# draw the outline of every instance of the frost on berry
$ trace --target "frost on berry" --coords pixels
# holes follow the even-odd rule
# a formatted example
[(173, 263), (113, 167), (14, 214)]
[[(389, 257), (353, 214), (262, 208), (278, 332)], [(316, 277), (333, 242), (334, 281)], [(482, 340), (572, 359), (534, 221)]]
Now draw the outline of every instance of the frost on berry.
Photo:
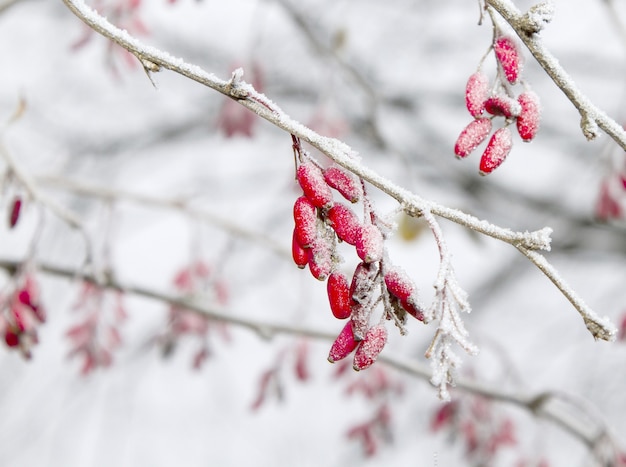
[(512, 145), (512, 135), (508, 126), (497, 130), (491, 138), (481, 158), (479, 169), (481, 175), (485, 175), (491, 172), (499, 166), (500, 166), (510, 152)]
[(293, 210), (295, 225), (295, 237), (298, 243), (304, 248), (309, 248), (315, 242), (317, 235), (317, 225), (316, 227), (317, 218), (316, 209), (311, 202), (306, 196), (301, 196), (295, 202)]
[(344, 359), (346, 357), (357, 347), (358, 343), (354, 338), (351, 321), (348, 321), (332, 345), (328, 357), (328, 361), (331, 363)]
[(509, 83), (513, 84), (517, 83), (522, 67), (523, 63), (521, 54), (516, 42), (511, 36), (498, 36), (494, 43), (494, 51), (497, 59), (500, 64)]
[(373, 309), (373, 292), (376, 285), (375, 279), (378, 273), (378, 268), (373, 264), (363, 262), (356, 266), (350, 287), (351, 307), (351, 318), (355, 339), (362, 340), (369, 326), (370, 316)]
[(362, 188), (360, 183), (354, 176), (338, 166), (331, 166), (323, 171), (324, 178), (327, 184), (332, 188), (336, 190), (346, 199), (352, 203), (355, 203), (359, 201), (362, 195)]
[(356, 245), (358, 239), (360, 234), (361, 224), (355, 213), (348, 207), (340, 203), (335, 203), (331, 209), (328, 212), (327, 218), (329, 223), (336, 233), (339, 239), (351, 245)]
[(318, 237), (318, 238), (307, 251), (309, 269), (312, 275), (318, 280), (323, 281), (330, 275), (333, 268), (333, 253), (334, 247), (330, 241), (322, 237)]
[(416, 289), (414, 284), (405, 272), (401, 268), (393, 267), (388, 269), (384, 276), (384, 282), (389, 292), (401, 300), (406, 300), (411, 296)]
[(327, 291), (332, 314), (338, 319), (345, 319), (349, 317), (351, 313), (351, 308), (350, 285), (345, 275), (338, 271), (334, 271), (329, 275), (327, 282)]
[(481, 118), (472, 121), (463, 129), (456, 142), (454, 151), (458, 158), (463, 158), (467, 156), (479, 145), (484, 141), (491, 131), (492, 127), (492, 123), (490, 118)]
[(377, 226), (373, 224), (364, 224), (360, 230), (355, 243), (357, 254), (364, 262), (369, 263), (376, 262), (382, 259), (384, 248), (384, 239), (381, 232)]
[(292, 256), (294, 261), (297, 266), (301, 269), (305, 268), (308, 263), (308, 255), (306, 250), (301, 246), (296, 237), (296, 229), (294, 229), (292, 240)]
[(354, 369), (358, 371), (370, 367), (375, 361), (387, 342), (387, 331), (385, 325), (379, 324), (369, 329), (356, 351), (353, 364)]
[(521, 105), (515, 100), (507, 96), (501, 95), (492, 95), (485, 101), (485, 110), (489, 113), (496, 116), (503, 116), (507, 118), (516, 117), (521, 114)]
[(533, 91), (526, 91), (518, 96), (518, 101), (521, 107), (521, 111), (516, 122), (518, 132), (523, 141), (529, 141), (533, 139), (539, 129), (540, 115), (539, 97)]
[(470, 76), (467, 82), (465, 96), (467, 109), (473, 117), (478, 118), (483, 112), (485, 108), (485, 101), (487, 100), (489, 89), (489, 81), (487, 76), (479, 71)]
[(22, 201), (20, 197), (16, 196), (13, 200), (9, 217), (9, 228), (14, 228), (18, 222), (22, 205)]
[(305, 195), (315, 207), (322, 208), (327, 208), (331, 206), (333, 201), (332, 192), (325, 180), (321, 169), (312, 162), (307, 160), (300, 164), (296, 173), (297, 179)]

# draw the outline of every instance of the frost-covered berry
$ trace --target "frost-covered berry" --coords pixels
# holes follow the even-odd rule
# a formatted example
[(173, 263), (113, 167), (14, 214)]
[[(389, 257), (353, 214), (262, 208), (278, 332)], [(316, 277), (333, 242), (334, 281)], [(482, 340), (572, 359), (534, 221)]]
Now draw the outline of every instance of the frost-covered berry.
[(359, 235), (357, 237), (355, 246), (356, 248), (357, 254), (364, 262), (369, 263), (375, 262), (382, 259), (384, 247), (384, 241), (381, 231), (373, 224), (364, 224), (359, 231)]
[(351, 245), (355, 245), (360, 234), (361, 222), (353, 211), (348, 207), (340, 203), (335, 203), (331, 209), (328, 212), (327, 218), (330, 225), (336, 233), (339, 239)]
[(492, 127), (492, 123), (490, 118), (482, 118), (471, 121), (461, 132), (455, 144), (454, 152), (458, 158), (463, 158), (467, 156), (479, 145), (484, 141), (491, 131)]
[(345, 275), (338, 271), (334, 271), (329, 275), (327, 282), (327, 291), (332, 314), (338, 319), (345, 319), (349, 317), (351, 313), (351, 308), (350, 285)]
[(489, 113), (496, 116), (502, 116), (509, 118), (518, 116), (521, 112), (521, 105), (515, 100), (507, 96), (501, 95), (492, 95), (485, 101), (485, 110)]
[(351, 320), (353, 328), (353, 332), (355, 340), (362, 340), (366, 332), (369, 328), (370, 316), (372, 312), (372, 295), (376, 286), (375, 279), (379, 269), (373, 264), (362, 262), (355, 269), (350, 287), (351, 309)]
[(297, 179), (305, 195), (315, 207), (322, 208), (327, 208), (331, 206), (333, 202), (332, 192), (325, 180), (322, 172), (320, 168), (310, 161), (304, 161), (298, 168), (296, 173)]
[(404, 300), (400, 300), (400, 303), (403, 309), (412, 316), (420, 321), (424, 321), (425, 316), (424, 312), (418, 304), (415, 297), (410, 297)]
[(389, 292), (401, 300), (407, 300), (416, 290), (416, 286), (408, 276), (401, 268), (393, 267), (388, 269), (384, 276), (384, 282)]
[(298, 243), (304, 248), (309, 248), (315, 242), (317, 235), (317, 227), (316, 223), (317, 219), (316, 208), (306, 196), (301, 196), (295, 201), (293, 210), (295, 225), (295, 237)]
[(297, 266), (301, 269), (305, 268), (308, 263), (308, 254), (306, 250), (301, 246), (296, 237), (296, 229), (294, 229), (292, 240), (292, 256), (294, 261)]
[(497, 130), (491, 138), (481, 158), (479, 170), (481, 175), (485, 175), (491, 172), (499, 166), (500, 166), (510, 152), (512, 145), (512, 135), (508, 126)]
[(538, 95), (531, 91), (527, 91), (519, 95), (518, 100), (521, 107), (521, 111), (516, 122), (518, 132), (523, 141), (529, 141), (533, 139), (539, 129), (540, 115), (540, 107)]
[(360, 183), (354, 176), (338, 166), (331, 166), (323, 171), (324, 178), (327, 184), (332, 188), (336, 190), (346, 199), (352, 203), (355, 203), (359, 201), (362, 195), (362, 188)]
[(341, 360), (346, 357), (357, 347), (358, 343), (354, 338), (351, 321), (348, 321), (336, 339), (333, 343), (329, 352), (328, 361), (332, 363)]
[(320, 238), (307, 250), (309, 270), (314, 277), (320, 281), (324, 281), (330, 275), (333, 268), (333, 262), (332, 255), (333, 249), (331, 245), (323, 239)]
[(465, 96), (467, 109), (473, 117), (478, 118), (483, 113), (485, 106), (485, 102), (488, 97), (489, 89), (489, 78), (483, 73), (479, 71), (470, 76), (466, 85), (466, 92)]
[(500, 64), (509, 83), (513, 84), (517, 83), (523, 65), (523, 61), (521, 53), (515, 40), (509, 36), (498, 36), (494, 43), (494, 51), (497, 59)]
[(384, 347), (387, 341), (387, 331), (385, 326), (381, 324), (374, 326), (367, 331), (363, 340), (358, 347), (354, 356), (353, 367), (356, 371), (362, 370), (367, 368), (373, 364)]
[(22, 199), (18, 196), (14, 198), (11, 209), (9, 219), (9, 227), (12, 228), (16, 225), (19, 219), (22, 203)]

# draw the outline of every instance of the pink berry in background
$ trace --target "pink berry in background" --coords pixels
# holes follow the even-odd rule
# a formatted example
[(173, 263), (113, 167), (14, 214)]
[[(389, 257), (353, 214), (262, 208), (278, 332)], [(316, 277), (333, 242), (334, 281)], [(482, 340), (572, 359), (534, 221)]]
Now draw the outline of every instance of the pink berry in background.
[(315, 242), (317, 235), (317, 227), (316, 223), (317, 217), (317, 213), (316, 209), (311, 202), (306, 196), (301, 196), (295, 201), (293, 210), (295, 225), (295, 237), (298, 243), (304, 248), (308, 248)]
[(305, 195), (315, 207), (322, 208), (327, 208), (331, 206), (333, 202), (332, 192), (325, 180), (321, 169), (313, 163), (309, 161), (305, 161), (297, 168), (296, 177)]
[(300, 244), (297, 240), (296, 235), (296, 230), (294, 229), (292, 240), (292, 256), (294, 261), (297, 266), (301, 269), (305, 268), (308, 263), (308, 256), (307, 252)]
[(338, 271), (334, 271), (329, 275), (327, 282), (327, 291), (332, 314), (338, 319), (345, 319), (349, 317), (351, 313), (351, 306), (350, 285), (345, 275)]
[(362, 195), (362, 188), (359, 181), (354, 176), (338, 166), (331, 166), (323, 171), (324, 178), (327, 184), (332, 188), (336, 190), (346, 199), (352, 203), (355, 203), (359, 201)]
[(540, 116), (540, 108), (538, 95), (531, 91), (527, 91), (519, 95), (518, 100), (521, 107), (521, 111), (516, 122), (518, 132), (523, 141), (531, 141), (535, 136), (539, 128)]
[(494, 43), (494, 51), (497, 59), (500, 64), (509, 83), (513, 84), (517, 83), (523, 64), (521, 53), (515, 40), (509, 36), (498, 36)]
[(463, 129), (456, 142), (454, 151), (458, 158), (463, 158), (467, 156), (479, 145), (485, 140), (491, 131), (492, 127), (492, 123), (490, 118), (479, 118), (481, 119), (474, 120)]
[(14, 228), (17, 223), (19, 219), (22, 203), (20, 196), (16, 196), (13, 201), (10, 213), (9, 220), (9, 227)]
[(493, 95), (488, 98), (485, 103), (485, 110), (489, 113), (496, 116), (502, 116), (509, 118), (518, 116), (521, 112), (521, 105), (515, 100), (507, 96), (501, 95)]
[(348, 321), (332, 345), (328, 357), (328, 361), (332, 363), (341, 360), (346, 357), (357, 347), (358, 343), (354, 338), (351, 321)]
[(373, 224), (364, 224), (360, 230), (355, 244), (356, 248), (357, 254), (365, 263), (372, 263), (382, 259), (384, 248), (384, 239), (379, 229)]
[(385, 326), (381, 324), (374, 326), (368, 330), (356, 351), (353, 364), (354, 369), (358, 371), (370, 367), (375, 361), (387, 342), (387, 331)]
[(466, 106), (471, 115), (476, 118), (481, 116), (485, 108), (485, 101), (487, 100), (489, 91), (489, 81), (487, 76), (479, 71), (470, 76), (467, 82), (465, 98), (466, 100)]
[(340, 203), (335, 203), (331, 209), (328, 212), (327, 220), (336, 233), (338, 238), (351, 245), (355, 245), (360, 234), (361, 224), (355, 213), (348, 207)]
[(485, 175), (490, 173), (499, 166), (500, 166), (510, 152), (512, 145), (512, 134), (508, 127), (504, 127), (497, 130), (491, 138), (481, 158), (479, 170), (481, 175)]

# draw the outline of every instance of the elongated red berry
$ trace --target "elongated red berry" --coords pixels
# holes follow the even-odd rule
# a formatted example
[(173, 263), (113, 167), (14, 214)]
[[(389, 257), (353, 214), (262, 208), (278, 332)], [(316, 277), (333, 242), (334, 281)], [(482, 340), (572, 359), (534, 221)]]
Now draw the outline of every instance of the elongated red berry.
[(354, 338), (351, 321), (348, 321), (332, 345), (329, 352), (328, 361), (332, 363), (341, 360), (346, 357), (357, 347), (358, 343)]
[(301, 269), (305, 268), (308, 263), (308, 255), (306, 250), (301, 246), (296, 237), (296, 229), (294, 229), (292, 239), (292, 256), (294, 261), (297, 266)]
[(316, 209), (311, 202), (306, 196), (301, 196), (295, 201), (293, 210), (295, 225), (295, 237), (298, 243), (304, 248), (308, 248), (315, 242), (317, 235), (317, 226), (316, 222), (317, 218), (317, 213)]
[(356, 214), (348, 207), (340, 203), (335, 203), (331, 209), (328, 212), (327, 220), (336, 233), (338, 238), (351, 245), (355, 245), (360, 234), (361, 223)]
[(305, 195), (315, 207), (322, 208), (327, 208), (331, 206), (333, 202), (332, 192), (325, 180), (321, 169), (310, 161), (305, 161), (297, 168), (296, 177)]
[(370, 319), (373, 309), (373, 295), (375, 290), (376, 284), (375, 280), (378, 273), (378, 268), (373, 264), (362, 262), (356, 268), (350, 286), (351, 310), (351, 319), (354, 338), (357, 340), (362, 340), (366, 332), (369, 328)]
[(364, 262), (369, 263), (375, 262), (382, 259), (384, 248), (384, 239), (379, 229), (373, 224), (364, 224), (359, 231), (355, 245), (357, 254)]
[(491, 138), (481, 158), (479, 170), (481, 175), (485, 175), (491, 172), (499, 166), (500, 166), (510, 152), (512, 145), (512, 134), (508, 127), (504, 127), (497, 130)]
[(521, 105), (515, 100), (507, 96), (501, 95), (493, 95), (488, 98), (485, 103), (485, 110), (489, 113), (496, 116), (503, 116), (507, 118), (519, 116), (521, 112)]
[(517, 82), (522, 68), (523, 63), (522, 56), (515, 40), (509, 36), (498, 36), (494, 43), (494, 51), (497, 59), (500, 64), (509, 83), (514, 84)]
[(535, 136), (539, 128), (540, 116), (540, 106), (538, 97), (533, 91), (527, 91), (519, 95), (518, 101), (521, 106), (521, 111), (516, 122), (518, 132), (523, 141), (531, 141)]
[(5, 342), (8, 347), (15, 347), (19, 345), (20, 340), (19, 336), (16, 332), (7, 329), (5, 332)]
[(14, 198), (9, 218), (9, 227), (12, 228), (16, 225), (19, 219), (22, 203), (22, 199), (18, 196)]
[(338, 271), (334, 271), (329, 275), (327, 282), (327, 291), (332, 314), (338, 319), (345, 319), (349, 317), (351, 313), (351, 307), (350, 286), (345, 275)]
[(416, 291), (416, 287), (414, 283), (402, 269), (397, 267), (389, 267), (384, 277), (384, 282), (389, 292), (401, 300), (406, 300)]
[(367, 331), (363, 340), (358, 347), (354, 356), (353, 368), (358, 371), (367, 368), (373, 364), (384, 347), (387, 341), (387, 331), (385, 326), (381, 324), (374, 326)]
[(481, 116), (485, 108), (485, 101), (487, 100), (489, 91), (489, 78), (483, 73), (479, 71), (471, 75), (468, 80), (466, 86), (466, 92), (465, 96), (466, 102), (466, 106), (471, 115), (476, 118)]
[(485, 140), (491, 131), (492, 127), (492, 123), (490, 118), (482, 118), (471, 121), (463, 130), (456, 141), (455, 148), (455, 153), (458, 158), (463, 158), (467, 156), (479, 145)]
[(333, 267), (333, 261), (332, 257), (333, 251), (333, 247), (325, 238), (319, 237), (312, 245), (310, 249), (307, 249), (309, 270), (316, 279), (323, 281), (331, 274)]
[(360, 183), (354, 176), (338, 166), (331, 166), (323, 171), (324, 178), (327, 184), (332, 188), (336, 190), (346, 199), (352, 203), (355, 203), (359, 201), (362, 195), (362, 188)]
[(400, 303), (403, 309), (409, 314), (420, 321), (424, 321), (425, 316), (424, 312), (418, 304), (414, 296), (412, 296), (405, 300), (400, 300)]

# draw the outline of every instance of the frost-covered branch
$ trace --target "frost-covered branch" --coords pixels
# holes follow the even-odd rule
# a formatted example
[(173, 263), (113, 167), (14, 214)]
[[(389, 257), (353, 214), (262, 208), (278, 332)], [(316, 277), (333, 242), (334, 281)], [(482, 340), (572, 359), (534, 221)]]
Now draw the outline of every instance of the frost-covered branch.
[(581, 128), (586, 138), (592, 140), (599, 135), (599, 128), (612, 138), (619, 146), (626, 150), (626, 132), (623, 127), (592, 103), (588, 97), (577, 87), (572, 78), (547, 48), (544, 43), (539, 33), (544, 26), (551, 21), (553, 10), (552, 3), (548, 0), (534, 6), (526, 13), (521, 13), (511, 0), (485, 0), (486, 5), (494, 9), (515, 31), (539, 64), (577, 109), (581, 116)]
[[(71, 11), (93, 29), (123, 47), (137, 57), (148, 73), (156, 72), (163, 68), (173, 71), (228, 96), (274, 125), (297, 138), (307, 142), (337, 163), (398, 201), (408, 215), (419, 217), (427, 213), (450, 220), (467, 228), (510, 244), (523, 251), (549, 250), (551, 229), (547, 227), (533, 232), (516, 232), (495, 225), (465, 213), (422, 198), (395, 184), (362, 164), (353, 149), (339, 140), (322, 136), (291, 118), (269, 99), (243, 80), (243, 70), (236, 70), (229, 81), (222, 80), (196, 66), (142, 43), (124, 31), (114, 26), (90, 8), (81, 0), (62, 0)], [(583, 103), (587, 120), (597, 116), (598, 123), (613, 129), (615, 134), (624, 138), (624, 146), (626, 149), (626, 138), (622, 129), (616, 130), (611, 120), (592, 106), (585, 97), (571, 85), (571, 79), (565, 79), (564, 83), (574, 96)], [(603, 320), (598, 320), (594, 313), (585, 313), (587, 326), (597, 338), (615, 337), (615, 329)], [(492, 6), (521, 29), (521, 16), (510, 2), (492, 0), (487, 3)], [(534, 34), (524, 32), (527, 41), (536, 45), (547, 64), (552, 64), (552, 59), (546, 61), (545, 50)], [(550, 275), (554, 268), (542, 269), (562, 292), (570, 290), (560, 279)], [(528, 20), (524, 22), (527, 28), (532, 21)]]

